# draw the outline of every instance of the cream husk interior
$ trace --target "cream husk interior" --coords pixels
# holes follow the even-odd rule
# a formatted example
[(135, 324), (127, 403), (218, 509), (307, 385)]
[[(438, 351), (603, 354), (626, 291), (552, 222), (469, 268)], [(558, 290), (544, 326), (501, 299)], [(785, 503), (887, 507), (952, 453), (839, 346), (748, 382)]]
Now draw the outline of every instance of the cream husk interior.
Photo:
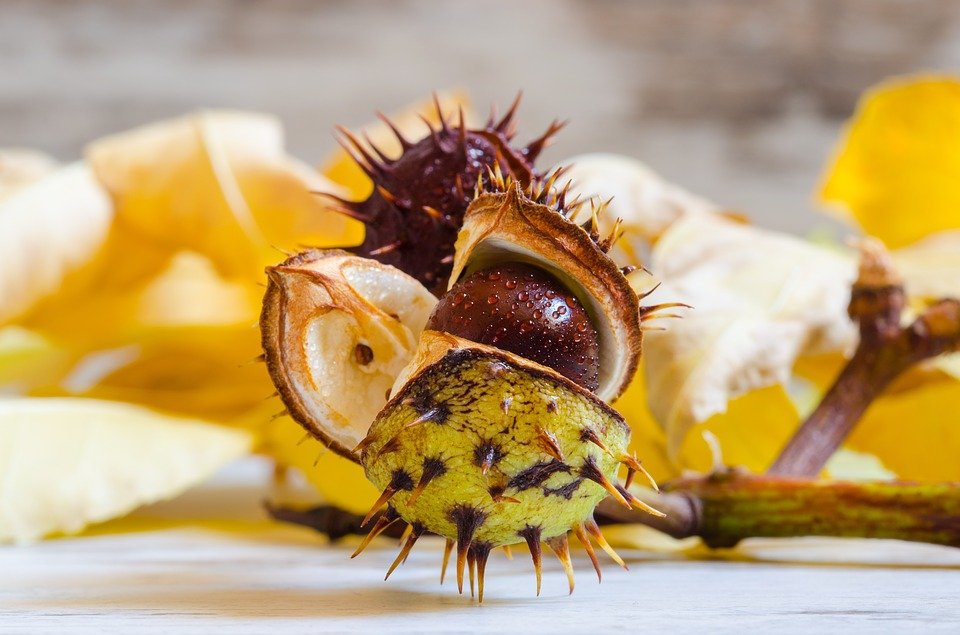
[[(397, 376), (413, 355), (419, 335), (437, 300), (419, 282), (395, 268), (339, 251), (315, 251), (308, 257), (301, 255), (269, 271), (274, 292), (268, 291), (268, 306), (265, 312), (267, 360), (290, 414), (322, 441), (340, 452), (349, 451), (359, 443), (387, 399), (387, 394)], [(371, 358), (366, 364), (357, 347), (368, 347)]]

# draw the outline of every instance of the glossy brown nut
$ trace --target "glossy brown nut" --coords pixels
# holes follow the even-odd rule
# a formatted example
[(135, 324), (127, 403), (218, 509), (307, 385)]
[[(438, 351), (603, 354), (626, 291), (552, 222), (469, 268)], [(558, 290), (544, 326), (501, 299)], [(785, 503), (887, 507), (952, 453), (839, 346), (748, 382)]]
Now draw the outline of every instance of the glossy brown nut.
[(469, 340), (505, 350), (550, 368), (592, 392), (598, 387), (599, 365), (599, 349), (598, 334), (581, 302), (554, 276), (530, 264), (515, 262), (508, 262), (484, 268), (467, 276), (456, 284), (442, 297), (428, 321), (427, 328), (450, 333)]

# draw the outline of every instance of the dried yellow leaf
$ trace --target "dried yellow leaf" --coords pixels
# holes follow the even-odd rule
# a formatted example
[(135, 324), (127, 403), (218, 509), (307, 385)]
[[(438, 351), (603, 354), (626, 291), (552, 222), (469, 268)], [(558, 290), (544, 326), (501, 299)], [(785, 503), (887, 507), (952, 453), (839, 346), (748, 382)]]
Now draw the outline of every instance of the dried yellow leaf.
[(119, 222), (130, 230), (129, 250), (141, 243), (158, 245), (172, 253), (187, 249), (208, 257), (223, 276), (259, 279), (263, 267), (277, 260), (277, 249), (295, 250), (303, 241), (327, 245), (360, 241), (359, 224), (329, 209), (313, 190), (336, 191), (336, 186), (284, 153), (281, 125), (272, 117), (238, 112), (204, 112), (174, 120), (161, 122), (94, 142), (86, 153), (96, 175), (113, 197)]
[(170, 498), (203, 480), (230, 461), (248, 452), (252, 436), (242, 431), (220, 427), (196, 420), (170, 417), (136, 406), (91, 399), (0, 399), (0, 542), (29, 542), (54, 533), (76, 533), (89, 524), (120, 516), (143, 504)]
[(644, 344), (651, 410), (667, 431), (671, 455), (675, 457), (692, 426), (726, 411), (729, 400), (759, 388), (787, 384), (795, 361), (802, 355), (853, 348), (856, 333), (846, 314), (850, 283), (854, 275), (852, 259), (795, 238), (737, 223), (716, 214), (681, 219), (673, 224), (654, 247), (652, 269), (666, 281), (657, 298), (683, 301), (695, 307), (681, 319), (669, 322), (667, 331), (649, 333)]
[(89, 169), (81, 164), (72, 164), (18, 188), (0, 201), (0, 324), (6, 323), (24, 314), (38, 302), (59, 290), (66, 278), (89, 262), (103, 246), (113, 219), (113, 211), (106, 193), (95, 180)]
[(73, 363), (73, 356), (67, 351), (40, 334), (18, 326), (7, 326), (0, 328), (0, 393), (22, 393), (38, 386), (48, 386), (56, 382), (57, 378), (63, 375)]
[(960, 410), (960, 380), (933, 369), (917, 368), (907, 373), (869, 408), (849, 439), (848, 444), (852, 449), (872, 454), (880, 459), (885, 467), (904, 479), (926, 481), (960, 481), (960, 432), (957, 425), (957, 414)]
[[(960, 297), (960, 231), (955, 230), (932, 234), (909, 246), (895, 251), (892, 255), (896, 267), (906, 281), (906, 288), (912, 301), (926, 302), (946, 297)], [(960, 208), (955, 212), (960, 218)], [(956, 185), (960, 191), (960, 179)]]
[(630, 426), (632, 431), (629, 449), (634, 455), (642, 459), (643, 466), (659, 483), (680, 475), (680, 465), (668, 456), (665, 432), (650, 412), (646, 383), (644, 379), (643, 358), (641, 358), (641, 367), (627, 389), (613, 404)]
[(909, 245), (935, 232), (960, 227), (960, 85), (960, 81), (950, 76), (920, 76), (898, 79), (884, 83), (867, 92), (863, 97), (825, 177), (820, 196), (823, 201), (839, 207), (842, 213), (861, 227), (866, 234), (879, 238), (892, 248)]
[[(709, 469), (715, 456), (701, 434), (709, 430), (717, 439), (723, 462), (765, 470), (797, 425), (796, 391), (789, 397), (784, 388), (797, 376), (811, 381), (808, 402), (831, 384), (859, 337), (846, 312), (856, 265), (851, 253), (743, 224), (666, 182), (635, 161), (608, 155), (589, 155), (578, 160), (581, 192), (607, 197), (616, 194), (624, 203), (613, 215), (627, 217), (628, 234), (640, 249), (653, 242), (649, 266), (664, 284), (647, 302), (684, 301), (695, 307), (680, 319), (662, 323), (667, 331), (647, 333), (644, 350), (645, 390), (634, 388), (617, 405), (637, 431), (634, 443), (645, 443), (642, 456), (658, 458), (652, 466), (659, 478), (683, 468)], [(957, 356), (944, 356), (929, 363), (894, 393), (875, 401), (861, 427), (880, 430), (876, 438), (884, 438), (883, 426), (909, 411), (927, 412), (927, 436), (908, 435), (914, 440), (947, 438), (945, 447), (952, 447), (952, 435), (931, 398), (952, 399), (949, 388), (929, 368), (938, 368), (941, 379), (960, 377)], [(960, 295), (960, 232), (946, 230), (893, 253), (915, 307), (940, 296)], [(928, 478), (935, 473), (950, 479), (952, 465), (929, 461), (912, 469), (921, 447), (909, 443), (871, 443), (859, 432), (856, 441), (905, 478)], [(638, 291), (645, 291), (653, 284), (636, 276)]]
[(0, 201), (22, 187), (37, 180), (53, 171), (57, 166), (56, 161), (41, 152), (18, 148), (0, 148)]
[(274, 391), (263, 366), (253, 360), (261, 353), (258, 342), (248, 326), (183, 326), (178, 327), (146, 329), (132, 335), (125, 345), (90, 352), (81, 358), (61, 384), (61, 389), (70, 395), (137, 403), (186, 416), (194, 416), (222, 423), (235, 422), (248, 423), (247, 413), (258, 411), (264, 424), (268, 416), (262, 412), (263, 401)]
[(719, 213), (721, 209), (711, 202), (701, 198), (666, 180), (638, 160), (620, 155), (604, 153), (593, 153), (573, 157), (560, 163), (569, 167), (563, 178), (572, 181), (573, 194), (585, 197), (596, 197), (610, 203), (599, 219), (600, 235), (609, 235), (619, 218), (623, 236), (614, 246), (610, 254), (618, 263), (637, 266), (643, 263), (651, 245), (656, 242), (673, 223), (685, 216), (692, 215), (696, 216)]

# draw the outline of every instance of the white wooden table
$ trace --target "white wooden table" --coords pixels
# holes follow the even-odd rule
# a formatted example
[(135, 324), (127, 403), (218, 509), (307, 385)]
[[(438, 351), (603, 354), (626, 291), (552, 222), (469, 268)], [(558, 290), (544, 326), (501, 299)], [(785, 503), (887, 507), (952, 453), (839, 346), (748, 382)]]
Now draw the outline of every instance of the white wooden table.
[[(681, 556), (621, 550), (632, 570), (624, 572), (608, 562), (600, 585), (582, 551), (576, 550), (577, 588), (570, 597), (559, 564), (547, 560), (542, 597), (535, 597), (532, 568), (525, 552), (518, 551), (512, 562), (499, 552), (490, 557), (484, 605), (458, 595), (450, 577), (442, 588), (438, 579), (442, 541), (422, 538), (407, 562), (385, 583), (383, 577), (396, 552), (395, 541), (383, 539), (354, 561), (348, 559), (354, 543), (329, 546), (313, 532), (252, 519), (262, 490), (214, 486), (83, 537), (50, 541), (32, 546), (0, 548), (0, 633), (257, 633), (394, 633), (519, 632), (590, 633), (615, 631), (831, 633), (918, 632), (960, 632), (960, 550), (892, 542), (816, 540), (755, 541), (734, 558), (695, 560)], [(199, 507), (223, 517), (227, 508), (248, 519), (195, 526), (169, 520)], [(132, 525), (142, 531), (117, 532)]]

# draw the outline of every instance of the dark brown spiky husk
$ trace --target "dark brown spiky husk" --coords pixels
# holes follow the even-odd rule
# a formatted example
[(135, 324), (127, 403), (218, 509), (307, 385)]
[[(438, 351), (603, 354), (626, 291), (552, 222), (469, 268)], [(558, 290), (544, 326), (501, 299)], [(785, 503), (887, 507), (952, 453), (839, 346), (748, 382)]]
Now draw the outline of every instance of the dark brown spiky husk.
[(494, 167), (527, 186), (540, 179), (534, 167), (535, 160), (563, 124), (556, 121), (538, 138), (522, 148), (512, 147), (519, 96), (509, 110), (498, 122), (493, 115), (482, 128), (466, 128), (462, 112), (456, 124), (445, 119), (438, 103), (436, 107), (440, 125), (436, 128), (424, 119), (430, 134), (415, 143), (404, 138), (389, 121), (401, 144), (403, 154), (393, 159), (361, 142), (346, 130), (342, 130), (344, 146), (376, 186), (365, 201), (340, 201), (344, 213), (364, 223), (366, 228), (364, 241), (350, 251), (396, 267), (416, 278), (438, 296), (445, 292), (452, 265), (454, 245), (466, 208), (473, 199), (478, 182), (482, 185), (489, 183), (490, 171)]

